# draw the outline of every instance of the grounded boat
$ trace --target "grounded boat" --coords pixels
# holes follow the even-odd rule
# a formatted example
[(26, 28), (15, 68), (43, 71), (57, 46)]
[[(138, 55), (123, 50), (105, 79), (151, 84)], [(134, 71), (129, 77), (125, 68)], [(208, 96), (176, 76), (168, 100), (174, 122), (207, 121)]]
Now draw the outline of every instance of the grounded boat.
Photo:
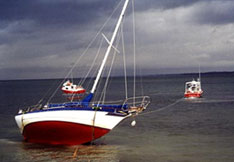
[(188, 82), (186, 82), (185, 86), (185, 90), (184, 97), (187, 98), (199, 98), (201, 97), (203, 92), (201, 88), (201, 83), (199, 77), (196, 82), (195, 80)]
[(105, 38), (109, 44), (103, 60), (91, 90), (89, 94), (85, 96), (82, 100), (63, 103), (48, 103), (44, 105), (39, 105), (30, 107), (25, 110), (20, 110), (15, 117), (16, 122), (25, 140), (29, 142), (36, 143), (59, 145), (75, 145), (87, 143), (101, 137), (110, 131), (123, 120), (129, 117), (134, 116), (146, 109), (150, 102), (150, 98), (146, 96), (135, 97), (135, 95), (120, 102), (108, 102), (92, 101), (100, 79), (109, 54), (112, 49), (116, 49), (113, 44), (126, 10), (129, 0), (126, 0), (111, 39), (109, 42), (105, 36)]

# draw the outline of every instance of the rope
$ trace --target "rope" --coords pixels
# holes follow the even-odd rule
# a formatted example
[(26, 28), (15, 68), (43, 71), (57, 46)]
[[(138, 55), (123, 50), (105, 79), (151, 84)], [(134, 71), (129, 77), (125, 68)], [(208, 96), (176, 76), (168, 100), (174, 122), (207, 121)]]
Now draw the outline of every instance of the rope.
[(201, 98), (196, 100), (190, 99), (185, 99), (185, 101), (188, 101), (194, 103), (199, 103), (197, 104), (204, 103), (222, 103), (225, 102), (223, 103), (228, 102), (234, 102), (234, 99), (228, 99), (224, 100), (220, 99), (222, 100), (218, 99), (205, 100), (205, 98)]
[[(151, 111), (139, 114), (137, 115), (144, 115), (153, 113), (157, 112), (162, 111), (171, 107), (179, 103), (180, 102), (185, 100), (185, 98), (182, 98), (175, 101), (175, 102), (164, 107), (160, 108), (156, 110)], [(206, 101), (201, 101), (203, 102), (199, 101), (193, 101), (193, 103), (206, 103), (221, 102), (234, 102), (234, 100), (210, 100)]]
[(95, 109), (94, 118), (93, 116), (93, 121), (92, 134), (92, 142), (95, 138), (95, 123), (96, 117), (97, 109)]
[(164, 107), (160, 108), (156, 110), (151, 111), (139, 114), (137, 115), (144, 115), (153, 113), (157, 112), (162, 111), (171, 107), (177, 104), (185, 98), (182, 98), (175, 101), (175, 102)]

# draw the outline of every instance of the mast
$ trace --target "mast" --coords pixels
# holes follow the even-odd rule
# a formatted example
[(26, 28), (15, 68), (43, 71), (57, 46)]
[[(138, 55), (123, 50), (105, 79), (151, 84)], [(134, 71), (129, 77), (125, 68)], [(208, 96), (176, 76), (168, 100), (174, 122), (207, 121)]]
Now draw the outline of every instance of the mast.
[(200, 63), (199, 65), (199, 81), (201, 81), (201, 74), (200, 67)]
[(99, 81), (104, 68), (106, 62), (114, 42), (119, 28), (121, 23), (124, 16), (124, 14), (126, 10), (129, 0), (126, 0), (125, 2), (121, 13), (116, 26), (114, 31), (110, 42), (109, 41), (109, 45), (107, 49), (103, 60), (99, 70), (97, 76), (95, 80), (92, 88), (91, 91), (92, 95), (95, 92), (97, 85)]
[(201, 91), (201, 75), (200, 64), (199, 65), (199, 85), (200, 87), (199, 87)]

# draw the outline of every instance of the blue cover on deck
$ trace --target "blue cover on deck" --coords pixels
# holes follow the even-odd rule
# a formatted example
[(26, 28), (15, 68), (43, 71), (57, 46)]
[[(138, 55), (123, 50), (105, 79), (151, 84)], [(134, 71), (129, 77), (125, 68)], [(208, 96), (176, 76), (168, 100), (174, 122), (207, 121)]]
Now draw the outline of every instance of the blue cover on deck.
[(93, 93), (91, 93), (85, 97), (82, 101), (82, 105), (87, 107), (92, 99), (93, 97)]
[(112, 105), (98, 104), (93, 104), (94, 107), (109, 108), (118, 109), (127, 109), (127, 104), (123, 105)]
[(67, 102), (69, 103), (55, 104), (49, 104), (48, 106), (49, 108), (58, 107), (69, 107), (81, 105), (81, 103), (79, 102)]

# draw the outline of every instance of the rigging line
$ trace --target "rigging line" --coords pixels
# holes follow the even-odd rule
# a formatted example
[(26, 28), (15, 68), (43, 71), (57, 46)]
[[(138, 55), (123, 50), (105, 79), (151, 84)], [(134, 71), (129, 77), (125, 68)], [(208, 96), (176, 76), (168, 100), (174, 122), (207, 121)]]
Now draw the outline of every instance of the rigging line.
[(144, 96), (144, 92), (143, 83), (142, 70), (141, 65), (140, 68), (140, 77), (141, 91), (141, 95)]
[[(93, 60), (93, 61), (90, 67), (88, 72), (84, 78), (80, 80), (79, 84), (77, 85), (83, 85), (86, 80), (88, 77), (88, 76), (93, 68), (99, 54), (100, 54), (100, 50), (103, 42), (103, 37), (100, 42), (100, 44), (97, 52), (94, 59)], [(74, 98), (76, 94), (72, 94), (72, 100), (73, 102), (73, 98)]]
[[(89, 79), (88, 86), (87, 86), (89, 88), (90, 86), (93, 81), (92, 78), (95, 78), (96, 74), (98, 73), (99, 68), (95, 68), (94, 72), (91, 74), (90, 80)], [(97, 89), (100, 87), (102, 80), (100, 81), (100, 84), (98, 84)], [(96, 99), (97, 98), (97, 95), (94, 96), (94, 99)], [(105, 66), (103, 70), (105, 70)], [(98, 66), (100, 66), (99, 64)], [(103, 37), (102, 37), (103, 38)], [(104, 39), (103, 40), (104, 40)], [(96, 93), (97, 94), (97, 93)]]
[[(128, 96), (128, 92), (127, 79), (126, 62), (126, 58), (125, 47), (124, 42), (123, 27), (123, 21), (121, 24), (121, 33), (122, 41), (123, 55), (124, 68), (124, 72), (125, 84), (125, 97), (127, 100)], [(124, 17), (123, 20), (124, 22)]]
[[(103, 90), (103, 97), (102, 95), (103, 99), (102, 103), (104, 104), (105, 99), (106, 95), (106, 91), (108, 84), (110, 76), (112, 70), (116, 55), (117, 51), (115, 50), (113, 54), (113, 55), (110, 68), (107, 76), (105, 84)], [(118, 36), (116, 43), (116, 47), (117, 49), (120, 41), (120, 36)], [(100, 99), (101, 101), (101, 98)]]
[[(100, 80), (98, 84), (97, 83), (97, 88), (95, 89), (99, 90), (101, 86), (104, 81), (104, 78), (100, 79)], [(98, 100), (96, 99), (99, 98), (98, 103), (99, 105), (101, 98), (102, 97), (98, 96), (98, 95), (97, 91), (94, 96), (94, 100)], [(103, 70), (103, 74), (102, 75), (106, 73), (107, 68), (106, 65), (104, 65)], [(102, 95), (102, 92), (98, 93), (101, 95)], [(98, 72), (98, 67), (97, 70)]]
[[(200, 64), (199, 62), (199, 64), (199, 80), (201, 84), (201, 73)], [(201, 86), (200, 84), (200, 89), (201, 87)]]
[(95, 68), (93, 72), (92, 70), (91, 72), (88, 83), (87, 82), (86, 89), (91, 89), (92, 87), (91, 83), (93, 82), (93, 78), (95, 78), (95, 76), (98, 72), (98, 68)]
[(95, 41), (97, 37), (101, 32), (106, 25), (109, 20), (110, 20), (114, 13), (117, 9), (120, 4), (120, 1), (119, 3), (113, 11), (112, 13), (108, 18), (103, 25), (99, 30), (97, 34), (96, 34), (94, 38), (88, 46), (81, 56), (80, 58), (79, 56), (79, 58), (73, 66), (71, 70), (70, 69), (69, 74), (75, 67), (81, 59), (82, 55), (83, 57), (84, 55), (87, 51), (94, 41), (94, 39)]
[[(104, 86), (99, 99), (98, 102), (99, 105), (102, 99), (103, 100), (102, 103), (104, 103), (105, 98), (104, 100), (105, 97), (105, 93), (107, 86), (108, 79), (109, 75), (110, 72), (108, 72)], [(107, 69), (106, 64), (105, 66), (105, 72)], [(113, 55), (113, 57), (114, 57), (114, 56)], [(113, 59), (112, 58), (112, 60), (113, 60)], [(110, 66), (110, 68), (111, 68), (111, 67)], [(110, 71), (110, 70), (109, 69), (109, 71)], [(99, 86), (100, 88), (100, 85)]]
[[(97, 100), (99, 105), (102, 95), (103, 91), (102, 90), (99, 94), (101, 95), (99, 97), (98, 95), (97, 90), (94, 97), (94, 100)], [(104, 77), (102, 77), (99, 82), (97, 85), (97, 88), (95, 89), (99, 90), (104, 81)], [(107, 69), (107, 65), (105, 64), (103, 68), (103, 71), (102, 76), (105, 74), (106, 74)], [(99, 101), (98, 99), (99, 98)]]
[[(116, 56), (117, 51), (115, 50), (113, 54), (113, 56), (111, 64), (107, 78), (105, 85), (104, 91), (103, 102), (104, 103), (106, 96), (106, 92), (108, 84), (110, 81), (109, 82), (110, 78), (110, 75), (113, 68), (114, 63)], [(120, 40), (120, 35), (118, 35), (116, 43), (116, 48), (118, 48)]]
[(99, 56), (101, 47), (103, 42), (103, 39), (101, 39), (100, 43), (99, 41), (98, 49), (92, 62), (91, 67), (90, 65), (89, 69), (84, 78), (83, 77), (79, 83), (81, 85), (85, 84), (88, 79), (89, 79), (88, 85), (88, 87), (86, 83), (86, 89), (89, 89), (90, 81), (94, 76), (94, 72), (98, 71), (94, 68), (95, 64), (96, 63)]
[(91, 41), (83, 53), (82, 53), (73, 66), (66, 76), (59, 85), (55, 91), (52, 95), (48, 100), (49, 103), (51, 100), (57, 92), (58, 90), (61, 86), (65, 80), (66, 80), (70, 73), (75, 67), (81, 59), (86, 53), (90, 47), (96, 39), (97, 37), (101, 32), (106, 25), (108, 21), (109, 22), (111, 18), (120, 5), (122, 1), (120, 1), (111, 14), (99, 30), (95, 36)]
[(173, 103), (163, 107), (156, 110), (151, 111), (139, 114), (137, 115), (144, 115), (153, 113), (157, 112), (162, 111), (171, 107), (177, 104), (181, 101), (185, 99), (184, 98), (180, 98), (182, 99), (179, 99), (174, 102)]
[[(125, 1), (124, 6), (122, 10), (121, 15), (118, 20), (117, 25), (115, 27), (114, 32), (113, 34), (110, 42), (106, 52), (105, 55), (105, 56), (102, 63), (95, 81), (91, 91), (93, 93), (97, 88), (97, 86), (100, 87), (100, 82), (98, 85), (98, 81), (99, 81), (102, 74), (105, 69), (103, 68), (106, 68), (106, 64), (105, 63), (107, 60), (109, 54), (112, 48), (111, 47), (113, 44), (115, 40), (116, 35), (119, 33), (118, 30), (118, 29), (121, 24), (123, 16), (124, 18), (124, 13), (123, 13), (126, 9), (128, 1)], [(105, 92), (106, 91), (102, 91), (101, 96), (100, 94), (99, 102), (101, 102), (101, 98), (103, 97), (103, 93), (105, 97)], [(106, 83), (107, 83), (109, 78), (107, 75)], [(107, 88), (103, 89), (105, 90)], [(108, 86), (104, 86), (106, 87)]]
[(38, 102), (37, 105), (39, 105), (45, 98), (50, 92), (53, 88), (55, 85), (56, 81), (55, 79), (52, 86), (50, 86), (50, 87), (43, 96)]
[[(97, 111), (98, 108), (95, 108), (95, 110), (93, 120), (92, 134), (92, 142), (95, 138), (95, 123), (96, 119)], [(98, 101), (98, 106), (100, 103), (100, 101)], [(100, 82), (99, 85), (97, 86), (100, 86)], [(106, 67), (107, 66), (103, 67), (106, 68)], [(102, 40), (103, 42), (103, 39)], [(102, 43), (101, 42), (101, 44), (102, 44)], [(100, 45), (100, 47), (101, 47), (101, 46)], [(115, 52), (116, 54), (116, 51)], [(99, 53), (99, 52), (98, 51), (98, 53)], [(95, 98), (96, 98), (96, 97), (95, 96)]]
[[(116, 57), (117, 51), (115, 50), (113, 54), (113, 56), (111, 64), (107, 78), (105, 85), (103, 97), (103, 104), (104, 104), (106, 96), (106, 91), (109, 84), (110, 86), (110, 81), (111, 83), (110, 79), (110, 75), (113, 68), (114, 62)], [(120, 36), (120, 32), (119, 31), (118, 36), (116, 41), (116, 45), (115, 45), (117, 49), (119, 47), (119, 43), (121, 38)]]
[(73, 80), (73, 75), (71, 70), (71, 79), (72, 83), (74, 83)]
[(132, 0), (132, 6), (133, 22), (133, 54), (134, 70), (134, 78), (133, 83), (134, 81), (133, 86), (133, 106), (135, 106), (135, 97), (136, 89), (135, 91), (136, 87), (136, 49), (135, 34), (135, 19), (134, 4), (134, 0)]
[(87, 87), (87, 89), (91, 88), (91, 84), (93, 81), (93, 79), (98, 71), (98, 69), (97, 67), (91, 75), (89, 79), (88, 83), (86, 87)]
[(90, 67), (88, 72), (84, 78), (84, 79), (81, 80), (79, 84), (82, 85), (86, 80), (88, 76), (93, 68), (98, 56), (100, 53), (100, 52), (104, 38), (103, 40), (103, 36), (102, 39), (101, 39), (99, 47), (94, 59), (91, 65), (91, 67)]

